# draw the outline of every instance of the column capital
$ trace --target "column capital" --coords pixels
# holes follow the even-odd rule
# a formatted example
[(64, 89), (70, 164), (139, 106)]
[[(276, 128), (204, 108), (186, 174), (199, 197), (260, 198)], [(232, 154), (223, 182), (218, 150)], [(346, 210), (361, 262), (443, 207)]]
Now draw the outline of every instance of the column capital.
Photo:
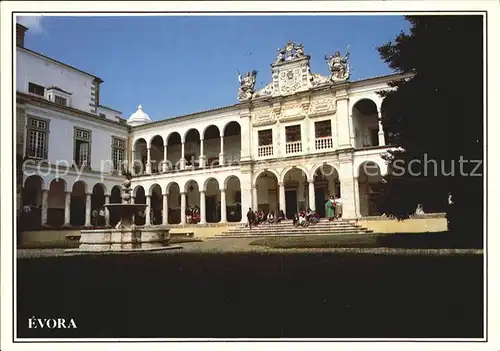
[(314, 184), (315, 183), (314, 179), (308, 179), (307, 182), (311, 184)]
[(227, 189), (223, 188), (218, 189), (221, 191), (219, 192), (226, 192)]
[(90, 196), (93, 194), (90, 192), (85, 193), (86, 196)]
[(181, 191), (180, 193), (181, 197), (182, 195), (186, 195), (186, 192), (185, 191)]
[(146, 194), (145, 197), (147, 198), (151, 198), (152, 195), (150, 194)]
[[(72, 193), (72, 191), (65, 191), (65, 195), (71, 195)], [(42, 191), (43, 191), (43, 190), (42, 189)]]
[(166, 193), (162, 193), (162, 196), (168, 196), (169, 194), (167, 191)]
[(199, 191), (200, 195), (201, 193), (205, 194), (206, 192), (206, 190), (200, 189)]
[(278, 182), (278, 184), (280, 187), (285, 185), (284, 184), (283, 182), (282, 182)]

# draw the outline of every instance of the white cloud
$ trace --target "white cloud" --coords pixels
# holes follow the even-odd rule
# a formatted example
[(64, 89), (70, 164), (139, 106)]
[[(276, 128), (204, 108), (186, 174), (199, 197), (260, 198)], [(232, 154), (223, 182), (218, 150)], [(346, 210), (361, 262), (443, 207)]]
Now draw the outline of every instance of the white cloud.
[(43, 20), (44, 17), (40, 16), (21, 16), (17, 17), (17, 23), (18, 23), (28, 28), (30, 32), (35, 33), (43, 33), (44, 29), (42, 24)]

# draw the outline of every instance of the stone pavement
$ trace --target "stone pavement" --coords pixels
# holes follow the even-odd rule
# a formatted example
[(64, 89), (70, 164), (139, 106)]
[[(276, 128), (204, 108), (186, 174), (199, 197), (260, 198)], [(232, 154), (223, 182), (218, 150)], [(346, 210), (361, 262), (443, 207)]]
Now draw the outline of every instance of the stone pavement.
[[(232, 238), (230, 239), (211, 239), (200, 242), (188, 242), (179, 244), (182, 248), (174, 250), (154, 251), (146, 253), (138, 253), (142, 255), (147, 254), (153, 255), (188, 253), (192, 252), (207, 253), (240, 252), (283, 252), (306, 253), (349, 253), (379, 255), (418, 255), (429, 256), (482, 255), (484, 250), (476, 249), (417, 249), (395, 248), (325, 248), (303, 249), (276, 249), (260, 246), (248, 245), (257, 238)], [(73, 255), (65, 253), (65, 249), (20, 249), (17, 252), (17, 259), (44, 257), (61, 256)], [(136, 253), (125, 253), (108, 253), (116, 255), (138, 254)], [(107, 253), (96, 253), (96, 255), (109, 254)]]

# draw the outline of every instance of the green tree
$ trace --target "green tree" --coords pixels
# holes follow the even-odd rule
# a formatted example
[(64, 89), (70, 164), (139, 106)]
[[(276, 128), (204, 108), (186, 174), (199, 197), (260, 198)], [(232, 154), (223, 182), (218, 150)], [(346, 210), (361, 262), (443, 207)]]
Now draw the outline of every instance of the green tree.
[(483, 100), (484, 96), (483, 87), (483, 17), (475, 15), (440, 15), (434, 16), (405, 16), (411, 25), (409, 33), (402, 32), (392, 41), (377, 48), (383, 60), (397, 73), (410, 74), (410, 78), (391, 82), (392, 90), (380, 92), (384, 99), (382, 107), (382, 123), (389, 143), (401, 148), (385, 155), (392, 173), (387, 176), (384, 184), (378, 191), (378, 200), (385, 212), (403, 218), (414, 212), (416, 203), (424, 203), (424, 210), (438, 203), (447, 204), (448, 193), (452, 194), (454, 205), (448, 208), (449, 229), (459, 233), (482, 238), (483, 217)]

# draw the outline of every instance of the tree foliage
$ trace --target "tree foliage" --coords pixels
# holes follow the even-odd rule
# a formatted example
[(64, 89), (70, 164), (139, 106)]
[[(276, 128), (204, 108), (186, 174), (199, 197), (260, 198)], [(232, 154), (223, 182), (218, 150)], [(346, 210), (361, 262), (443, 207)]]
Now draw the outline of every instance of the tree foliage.
[(417, 203), (424, 203), (424, 210), (437, 201), (446, 204), (451, 191), (455, 205), (453, 221), (460, 222), (461, 229), (476, 230), (482, 226), (483, 176), (472, 176), (483, 173), (482, 165), (477, 169), (478, 162), (483, 161), (483, 67), (483, 17), (472, 15), (445, 15), (441, 16), (406, 16), (411, 25), (409, 33), (401, 32), (394, 40), (377, 48), (382, 59), (396, 72), (409, 75), (409, 78), (395, 81), (390, 84), (393, 88), (379, 93), (385, 98), (381, 109), (383, 126), (389, 143), (401, 148), (386, 155), (386, 159), (393, 172), (387, 176), (385, 185), (378, 192), (380, 202), (386, 211), (401, 218), (413, 212)]

